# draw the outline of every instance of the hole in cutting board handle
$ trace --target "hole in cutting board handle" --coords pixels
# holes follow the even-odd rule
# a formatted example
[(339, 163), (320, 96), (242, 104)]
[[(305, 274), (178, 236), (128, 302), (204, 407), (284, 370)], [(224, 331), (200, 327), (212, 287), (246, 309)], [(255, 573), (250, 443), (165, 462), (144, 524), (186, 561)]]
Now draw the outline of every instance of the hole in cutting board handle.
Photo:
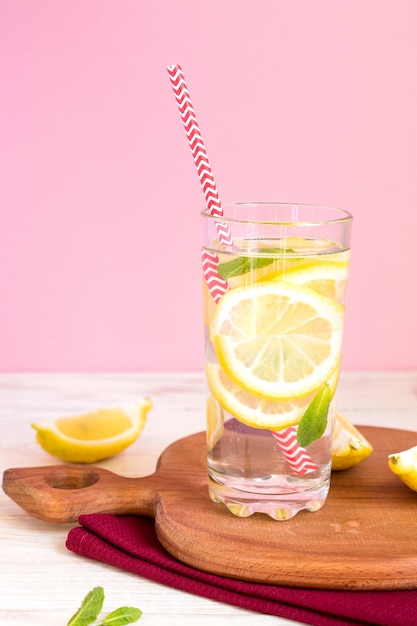
[(75, 490), (87, 488), (95, 484), (100, 480), (100, 476), (97, 471), (83, 468), (60, 468), (56, 467), (51, 473), (45, 476), (45, 481), (48, 486), (55, 489), (66, 490)]

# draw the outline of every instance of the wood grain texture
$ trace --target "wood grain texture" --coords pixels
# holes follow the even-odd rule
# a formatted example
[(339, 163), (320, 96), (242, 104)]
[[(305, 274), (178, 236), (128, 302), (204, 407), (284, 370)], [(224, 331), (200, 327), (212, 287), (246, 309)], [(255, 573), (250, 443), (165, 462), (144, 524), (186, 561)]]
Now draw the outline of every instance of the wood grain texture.
[(374, 453), (361, 464), (347, 471), (333, 473), (329, 496), (323, 509), (315, 513), (301, 512), (291, 520), (279, 522), (258, 514), (248, 518), (236, 518), (221, 505), (216, 505), (208, 498), (205, 450), (205, 433), (199, 433), (183, 438), (172, 444), (161, 454), (155, 473), (142, 478), (124, 478), (101, 468), (72, 466), (9, 469), (3, 474), (4, 491), (27, 512), (46, 521), (67, 522), (76, 520), (80, 514), (96, 512), (133, 513), (154, 516), (158, 535), (162, 544), (173, 556), (197, 568), (217, 574), (252, 581), (304, 587), (335, 589), (408, 589), (417, 587), (417, 494), (408, 489), (387, 467), (387, 455), (417, 444), (417, 434), (409, 431), (361, 426), (361, 430), (374, 446)]

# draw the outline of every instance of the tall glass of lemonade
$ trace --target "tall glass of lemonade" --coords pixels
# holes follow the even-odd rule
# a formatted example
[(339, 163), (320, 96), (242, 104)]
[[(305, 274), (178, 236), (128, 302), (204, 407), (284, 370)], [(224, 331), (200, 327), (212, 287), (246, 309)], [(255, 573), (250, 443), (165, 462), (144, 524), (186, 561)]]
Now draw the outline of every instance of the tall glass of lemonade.
[(207, 434), (209, 490), (211, 500), (225, 505), (236, 516), (247, 517), (254, 513), (264, 513), (277, 520), (287, 520), (301, 510), (318, 511), (325, 503), (330, 483), (332, 434), (341, 356), (345, 310), (344, 303), (349, 267), (352, 216), (345, 211), (321, 206), (275, 203), (248, 203), (223, 206), (223, 216), (217, 217), (206, 211), (202, 214), (204, 227), (203, 274), (207, 395)]

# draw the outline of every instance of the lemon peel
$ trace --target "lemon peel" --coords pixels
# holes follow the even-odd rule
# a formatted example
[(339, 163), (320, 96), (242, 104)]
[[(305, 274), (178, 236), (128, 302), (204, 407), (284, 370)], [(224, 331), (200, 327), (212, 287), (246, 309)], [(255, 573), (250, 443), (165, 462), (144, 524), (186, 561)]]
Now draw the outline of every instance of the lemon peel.
[(395, 474), (413, 491), (417, 491), (417, 446), (414, 446), (398, 453), (390, 454), (388, 457), (388, 468)]
[(36, 432), (36, 440), (43, 449), (50, 454), (64, 461), (74, 463), (93, 463), (113, 456), (123, 451), (138, 438), (144, 427), (148, 413), (152, 406), (150, 398), (145, 397), (135, 402), (106, 408), (102, 408), (92, 412), (39, 422), (35, 422), (30, 425)]

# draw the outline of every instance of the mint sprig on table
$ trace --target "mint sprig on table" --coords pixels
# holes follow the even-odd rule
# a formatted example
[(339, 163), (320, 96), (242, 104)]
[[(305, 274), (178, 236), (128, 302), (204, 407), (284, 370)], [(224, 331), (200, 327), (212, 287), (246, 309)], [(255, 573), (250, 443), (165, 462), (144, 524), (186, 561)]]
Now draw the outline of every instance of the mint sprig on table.
[(307, 408), (298, 426), (297, 435), (297, 443), (302, 447), (306, 447), (323, 435), (326, 429), (331, 397), (331, 390), (328, 384), (325, 384), (317, 393)]
[[(218, 266), (218, 273), (224, 280), (247, 273), (253, 270), (256, 270), (271, 264), (277, 259), (273, 257), (240, 256), (230, 261), (221, 263)], [(256, 250), (256, 253), (266, 253), (274, 255), (295, 252), (292, 250), (281, 248), (261, 248)]]
[(70, 619), (67, 626), (88, 626), (92, 624), (95, 626), (123, 626), (138, 621), (143, 613), (139, 609), (131, 607), (121, 607), (110, 613), (104, 617), (99, 618), (99, 614), (101, 613), (104, 601), (104, 591), (102, 587), (95, 587), (86, 595), (79, 609)]

